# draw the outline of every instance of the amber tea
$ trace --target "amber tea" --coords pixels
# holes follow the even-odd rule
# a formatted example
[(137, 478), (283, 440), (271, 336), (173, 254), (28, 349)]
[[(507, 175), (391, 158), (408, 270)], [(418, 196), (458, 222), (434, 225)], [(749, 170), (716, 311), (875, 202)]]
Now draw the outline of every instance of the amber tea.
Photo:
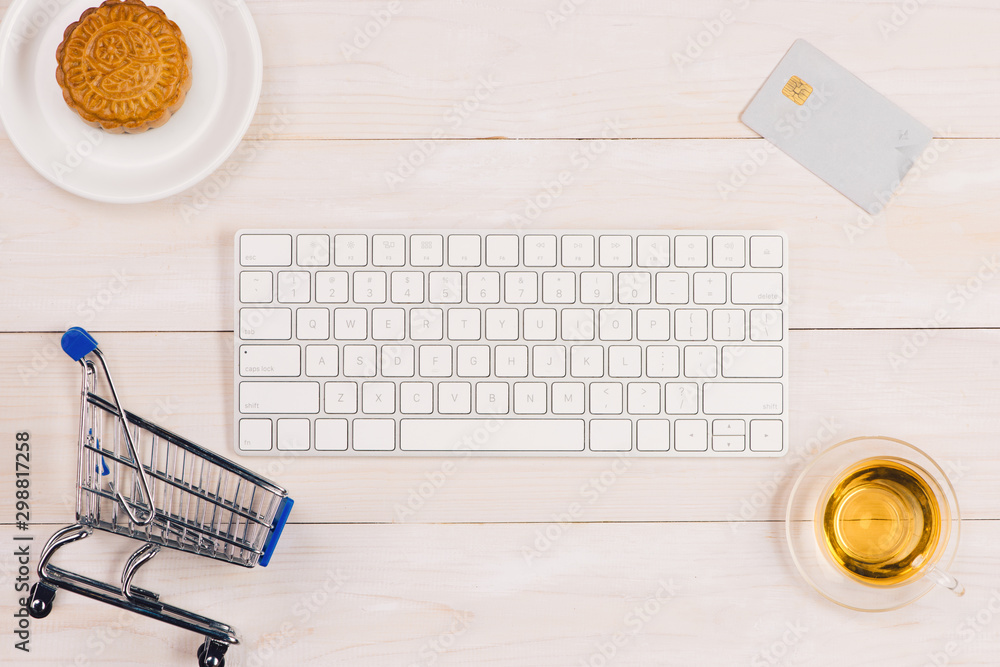
[(899, 459), (887, 458), (872, 458), (855, 464), (830, 485), (819, 506), (820, 515), (817, 522), (821, 543), (825, 545), (833, 562), (854, 578), (868, 584), (879, 586), (891, 586), (901, 584), (923, 571), (925, 565), (935, 559), (937, 547), (947, 543), (949, 515), (947, 507), (940, 507), (946, 501), (929, 476)]

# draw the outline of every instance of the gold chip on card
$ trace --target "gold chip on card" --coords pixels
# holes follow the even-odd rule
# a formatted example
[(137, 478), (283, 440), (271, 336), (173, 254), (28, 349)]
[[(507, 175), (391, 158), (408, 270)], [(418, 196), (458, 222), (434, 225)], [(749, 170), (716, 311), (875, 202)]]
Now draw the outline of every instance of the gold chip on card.
[(812, 87), (797, 76), (792, 76), (783, 87), (782, 93), (798, 105), (803, 105), (813, 91)]

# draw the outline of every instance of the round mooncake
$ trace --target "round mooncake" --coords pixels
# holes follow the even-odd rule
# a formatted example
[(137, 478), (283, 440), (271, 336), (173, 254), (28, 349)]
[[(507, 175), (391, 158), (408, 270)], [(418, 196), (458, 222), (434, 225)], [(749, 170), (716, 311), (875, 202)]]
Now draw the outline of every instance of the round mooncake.
[(190, 53), (178, 26), (159, 8), (145, 5), (141, 0), (107, 0), (98, 7), (87, 9), (76, 22), (68, 27), (56, 53), (58, 64), (56, 76), (66, 102), (88, 124), (112, 133), (138, 133), (163, 125), (183, 104), (192, 82)]

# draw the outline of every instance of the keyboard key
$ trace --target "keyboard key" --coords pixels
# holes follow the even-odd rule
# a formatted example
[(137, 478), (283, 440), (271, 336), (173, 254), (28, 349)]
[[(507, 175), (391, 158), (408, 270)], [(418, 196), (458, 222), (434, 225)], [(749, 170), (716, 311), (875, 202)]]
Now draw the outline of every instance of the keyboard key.
[(290, 266), (292, 262), (292, 236), (287, 234), (242, 234), (239, 241), (240, 249), (240, 265), (245, 266)]
[(774, 382), (746, 382), (742, 383), (730, 382), (706, 382), (703, 387), (704, 395), (704, 405), (703, 410), (705, 414), (745, 414), (776, 415), (782, 413), (782, 384)]
[(376, 340), (403, 340), (405, 337), (405, 332), (406, 310), (402, 308), (374, 308), (372, 311), (372, 330), (371, 337)]
[(552, 235), (525, 235), (523, 240), (524, 254), (524, 266), (529, 267), (552, 267), (556, 266), (557, 252), (557, 238)]
[(497, 345), (495, 349), (495, 359), (494, 374), (498, 377), (513, 378), (526, 377), (528, 373), (528, 350), (527, 346), (519, 345)]
[(652, 287), (651, 286), (651, 274), (644, 272), (623, 272), (619, 274), (619, 279), (618, 302), (624, 304), (649, 304), (651, 300)]
[(654, 415), (660, 413), (660, 384), (653, 382), (633, 382), (628, 384), (627, 395), (627, 410), (629, 414), (635, 415), (650, 414)]
[(631, 432), (631, 420), (593, 419), (590, 425), (590, 450), (595, 451), (628, 451), (632, 449)]
[(292, 324), (292, 311), (288, 308), (241, 308), (239, 312), (240, 322), (240, 338), (244, 340), (291, 340)]
[(378, 267), (400, 267), (405, 265), (405, 255), (406, 239), (405, 235), (389, 235), (377, 234), (372, 237), (372, 265)]
[(238, 404), (240, 412), (247, 414), (285, 413), (290, 414), (313, 414), (319, 412), (319, 383), (308, 381), (255, 381), (253, 382), (239, 382)]
[(669, 450), (670, 436), (670, 421), (666, 419), (639, 419), (636, 424), (636, 450), (641, 451), (648, 451), (657, 452)]
[(442, 414), (467, 414), (471, 413), (471, 384), (467, 382), (441, 382), (438, 386), (438, 411)]
[(476, 412), (483, 414), (507, 414), (509, 411), (509, 384), (500, 382), (481, 382), (476, 384)]
[(571, 375), (574, 377), (602, 377), (604, 373), (603, 359), (604, 355), (604, 350), (603, 346), (593, 345), (589, 346), (583, 345), (575, 345), (571, 347)]
[(408, 378), (414, 376), (415, 366), (415, 354), (414, 347), (410, 345), (383, 345), (381, 349), (381, 373), (384, 378)]
[(461, 377), (489, 377), (491, 365), (490, 360), (491, 350), (489, 346), (483, 345), (460, 345), (457, 352), (458, 360), (458, 370), (457, 375)]
[(563, 415), (583, 414), (585, 405), (585, 384), (576, 382), (556, 382), (551, 384), (552, 398), (552, 414)]
[(334, 311), (334, 337), (339, 340), (363, 340), (367, 338), (367, 319), (368, 315), (366, 309), (352, 308), (336, 308)]
[(538, 297), (538, 277), (536, 273), (532, 272), (507, 272), (505, 275), (504, 300), (510, 304), (532, 304), (537, 303)]
[(375, 377), (377, 373), (376, 359), (377, 353), (377, 349), (375, 345), (344, 345), (343, 373), (345, 377)]
[(656, 304), (672, 305), (687, 304), (689, 301), (689, 277), (687, 273), (667, 272), (658, 272), (656, 275)]
[(433, 401), (434, 385), (430, 382), (403, 382), (400, 386), (400, 412), (403, 414), (431, 414), (433, 411)]
[(674, 449), (679, 452), (696, 452), (708, 450), (707, 421), (700, 419), (675, 419)]
[(781, 378), (783, 373), (783, 349), (778, 346), (723, 346), (722, 351), (722, 376), (728, 378)]
[(783, 239), (779, 236), (752, 236), (750, 239), (750, 266), (756, 268), (780, 268), (783, 263)]
[(745, 326), (746, 312), (738, 309), (714, 309), (712, 315), (712, 338), (717, 341), (741, 341), (745, 339)]
[(453, 234), (448, 237), (448, 262), (450, 266), (459, 267), (476, 267), (481, 265), (481, 238), (477, 235), (469, 235)]
[(278, 301), (284, 303), (308, 303), (310, 300), (310, 273), (307, 271), (280, 271), (277, 275), (277, 291)]
[(552, 341), (556, 339), (556, 318), (557, 314), (555, 309), (525, 309), (523, 315), (524, 320), (523, 333), (525, 340), (532, 341)]
[(708, 337), (708, 311), (701, 309), (677, 309), (674, 314), (675, 320), (675, 339), (681, 341), (705, 341)]
[(686, 346), (684, 350), (684, 372), (686, 377), (693, 378), (710, 378), (718, 376), (718, 349), (714, 346)]
[(400, 419), (400, 447), (406, 451), (481, 451), (504, 452), (559, 452), (584, 450), (584, 421), (579, 419), (501, 418), (492, 417), (479, 419)]
[(431, 272), (429, 276), (429, 292), (428, 301), (432, 303), (439, 303), (443, 304), (452, 303), (461, 303), (462, 299), (462, 274), (459, 272)]
[(783, 448), (783, 424), (781, 420), (756, 419), (750, 421), (750, 448), (753, 451), (770, 452), (780, 452)]
[(674, 378), (679, 376), (679, 371), (680, 367), (679, 360), (679, 347), (675, 346), (647, 346), (646, 351), (647, 360), (646, 367), (646, 372), (649, 378)]
[(679, 235), (675, 237), (675, 260), (674, 265), (683, 268), (703, 268), (708, 266), (708, 239), (704, 236), (685, 236)]
[(324, 411), (329, 414), (352, 414), (357, 412), (357, 384), (353, 382), (326, 382), (323, 389), (324, 397)]
[(239, 449), (243, 451), (266, 451), (272, 449), (272, 423), (270, 419), (239, 419), (239, 434), (238, 439), (239, 445)]
[(348, 421), (345, 419), (324, 419), (315, 419), (315, 435), (314, 448), (318, 451), (346, 451), (348, 448)]
[(612, 304), (614, 301), (614, 274), (610, 272), (581, 272), (580, 302), (586, 304)]
[(576, 274), (568, 272), (550, 272), (542, 273), (542, 302), (550, 304), (572, 304), (576, 302), (575, 287)]
[(755, 309), (750, 311), (750, 339), (754, 341), (778, 341), (782, 340), (783, 323), (783, 315), (782, 311), (775, 309)]
[(472, 304), (495, 304), (500, 303), (500, 274), (495, 272), (469, 271), (467, 275), (467, 301)]
[(639, 377), (642, 375), (641, 346), (631, 346), (613, 345), (608, 348), (608, 376), (618, 378), (628, 378)]
[(606, 267), (628, 267), (632, 265), (632, 238), (629, 236), (619, 236), (601, 235), (599, 243), (599, 253), (600, 265)]
[(514, 384), (514, 400), (513, 404), (515, 413), (523, 415), (532, 414), (545, 414), (547, 403), (546, 399), (548, 387), (544, 382), (519, 382)]
[(424, 291), (423, 287), (424, 274), (420, 272), (398, 271), (391, 272), (390, 280), (391, 284), (390, 299), (393, 303), (405, 304), (418, 303), (422, 303), (424, 298)]
[(299, 234), (296, 239), (296, 261), (299, 266), (322, 267), (329, 266), (330, 260), (330, 236), (323, 234)]
[(494, 341), (513, 341), (519, 339), (519, 318), (520, 314), (518, 310), (513, 308), (491, 308), (486, 310), (486, 339)]
[(537, 345), (532, 348), (533, 357), (531, 371), (534, 376), (548, 378), (565, 377), (566, 367), (566, 348), (561, 345)]
[(316, 273), (316, 290), (315, 301), (322, 303), (347, 303), (349, 297), (348, 284), (348, 274), (345, 272), (323, 272), (321, 271)]
[(415, 308), (410, 311), (410, 338), (413, 340), (443, 340), (443, 328), (444, 310), (436, 308)]
[(267, 303), (271, 302), (273, 297), (272, 280), (272, 275), (270, 271), (244, 271), (240, 273), (240, 301), (243, 303)]
[(353, 449), (359, 451), (386, 451), (395, 449), (395, 421), (391, 419), (354, 419), (353, 424), (353, 437), (352, 441)]
[(595, 246), (594, 237), (589, 235), (564, 235), (562, 238), (562, 265), (568, 267), (589, 267), (594, 266), (595, 254)]
[(656, 235), (642, 235), (637, 237), (637, 265), (641, 267), (666, 267), (670, 265), (670, 237), (665, 235), (660, 236)]
[(355, 267), (367, 265), (367, 236), (362, 234), (339, 234), (334, 237), (334, 259), (336, 266), (343, 267)]
[(593, 309), (567, 308), (562, 310), (561, 317), (561, 339), (568, 341), (589, 341), (594, 340), (595, 330), (595, 315)]
[[(307, 345), (305, 350), (306, 366), (306, 376), (319, 376), (334, 377), (338, 375), (338, 345)], [(297, 355), (297, 345), (296, 348), (296, 357)]]
[(740, 435), (736, 436), (712, 436), (712, 450), (720, 452), (735, 452), (744, 451), (746, 447), (745, 442), (745, 436)]
[(670, 327), (669, 310), (663, 309), (638, 309), (636, 312), (636, 338), (641, 341), (666, 341), (670, 339)]
[(240, 367), (239, 374), (244, 377), (297, 377), (300, 373), (300, 349), (298, 345), (241, 345), (239, 355)]
[(781, 304), (783, 299), (782, 278), (781, 273), (765, 273), (733, 272), (732, 277), (732, 294), (731, 299), (733, 304)]
[(277, 449), (284, 451), (307, 451), (310, 447), (310, 440), (309, 436), (310, 428), (310, 423), (308, 419), (277, 419)]
[(715, 436), (733, 436), (738, 435), (742, 436), (746, 434), (746, 430), (745, 420), (741, 419), (715, 419), (712, 424), (712, 434)]
[(519, 255), (518, 248), (520, 240), (517, 235), (488, 235), (486, 238), (486, 265), (493, 267), (514, 267), (518, 266)]
[(296, 335), (299, 340), (325, 340), (329, 339), (330, 327), (330, 311), (326, 308), (300, 308), (296, 310)]
[(590, 413), (603, 415), (614, 414), (622, 414), (623, 410), (623, 389), (621, 383), (613, 382), (593, 382), (590, 386)]
[(391, 382), (364, 382), (362, 385), (362, 412), (366, 414), (392, 414), (395, 410), (395, 384)]
[(357, 271), (353, 273), (354, 281), (354, 302), (360, 304), (381, 303), (385, 303), (386, 299), (386, 273), (379, 271)]
[(438, 267), (443, 266), (443, 247), (444, 241), (442, 235), (413, 234), (410, 238), (410, 265), (417, 267)]
[(694, 303), (699, 304), (726, 304), (726, 281), (727, 277), (725, 273), (717, 273), (699, 272), (694, 274)]
[(421, 345), (419, 353), (419, 371), (421, 376), (428, 377), (450, 377), (452, 373), (452, 356), (455, 349), (449, 345)]
[(742, 236), (715, 236), (713, 239), (713, 266), (719, 268), (741, 268), (745, 266), (745, 238)]
[(451, 340), (460, 341), (479, 340), (481, 337), (481, 319), (482, 315), (480, 309), (468, 308), (453, 308), (448, 310), (448, 338)]
[(697, 414), (698, 410), (698, 387), (697, 383), (680, 382), (668, 382), (665, 386), (665, 410), (667, 414)]
[(627, 341), (632, 340), (632, 311), (625, 309), (601, 309), (599, 315), (600, 320), (599, 327), (600, 339), (603, 341)]

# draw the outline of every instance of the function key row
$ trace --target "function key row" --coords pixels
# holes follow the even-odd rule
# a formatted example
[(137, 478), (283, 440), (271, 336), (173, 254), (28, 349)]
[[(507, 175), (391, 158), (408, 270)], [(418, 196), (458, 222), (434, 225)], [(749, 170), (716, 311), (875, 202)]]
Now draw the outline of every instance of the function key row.
[(480, 267), (590, 267), (625, 268), (630, 267), (729, 268), (780, 268), (783, 263), (782, 240), (781, 236), (689, 235), (601, 235), (569, 234), (560, 236), (541, 234), (448, 234), (407, 234), (297, 234), (242, 234), (239, 240), (240, 266), (362, 267), (366, 266), (387, 267)]

